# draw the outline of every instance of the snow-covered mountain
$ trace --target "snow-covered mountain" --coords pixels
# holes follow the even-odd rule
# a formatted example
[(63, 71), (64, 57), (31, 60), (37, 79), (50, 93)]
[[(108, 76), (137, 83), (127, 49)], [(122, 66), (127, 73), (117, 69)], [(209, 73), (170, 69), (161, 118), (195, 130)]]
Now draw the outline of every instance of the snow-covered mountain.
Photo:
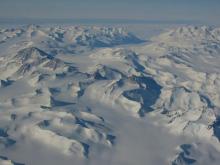
[[(0, 114), (0, 163), (4, 164), (25, 164), (36, 165), (40, 159), (41, 164), (91, 164), (127, 165), (158, 164), (183, 165), (194, 164), (218, 164), (220, 149), (219, 117), (220, 107), (220, 75), (219, 71), (220, 57), (220, 32), (219, 28), (187, 26), (170, 30), (152, 38), (147, 43), (137, 44), (143, 41), (135, 36), (119, 28), (70, 26), (56, 27), (32, 26), (9, 29), (0, 29)], [(120, 44), (132, 44), (132, 46), (121, 47)]]
[[(16, 47), (16, 51), (17, 50), (31, 46), (33, 47), (37, 47), (53, 55), (60, 54), (72, 54), (90, 50), (95, 48), (104, 47), (112, 47), (116, 45), (123, 44), (128, 44), (144, 42), (132, 34), (127, 32), (123, 28), (100, 27), (92, 26), (94, 27), (78, 26), (74, 26), (52, 27), (43, 27), (35, 25), (29, 25), (31, 26), (17, 27), (19, 28), (3, 29), (5, 28), (0, 29), (0, 41), (3, 47), (9, 43), (10, 43), (10, 47), (6, 47), (5, 49), (11, 49), (11, 47)], [(17, 40), (24, 41), (17, 43)]]

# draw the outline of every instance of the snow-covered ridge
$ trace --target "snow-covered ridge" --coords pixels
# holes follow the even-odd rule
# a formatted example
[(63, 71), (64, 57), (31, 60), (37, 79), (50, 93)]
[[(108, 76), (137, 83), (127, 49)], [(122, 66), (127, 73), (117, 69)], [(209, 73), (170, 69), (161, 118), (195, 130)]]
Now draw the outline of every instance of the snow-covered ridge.
[[(206, 138), (210, 139), (214, 138), (215, 140), (219, 139), (219, 121), (218, 123), (219, 117), (219, 72), (220, 54), (219, 28), (188, 26), (185, 27), (181, 27), (171, 30), (153, 38), (151, 43), (142, 47), (141, 49), (135, 50), (141, 54), (140, 58), (148, 73), (152, 74), (157, 81), (163, 88), (160, 97), (154, 106), (158, 111), (162, 118), (166, 118), (166, 124), (174, 134), (185, 134), (188, 136), (197, 136), (200, 138)], [(153, 115), (154, 113), (158, 113), (154, 110)]]
[(156, 37), (154, 37), (154, 40), (164, 42), (179, 42), (184, 40), (191, 41), (201, 42), (204, 41), (214, 41), (219, 42), (220, 36), (220, 30), (219, 28), (215, 28), (204, 26), (182, 26), (184, 27), (179, 27), (175, 29), (168, 30), (168, 31)]
[[(123, 28), (100, 27), (90, 26), (92, 27), (80, 26), (66, 26), (58, 27), (60, 26), (54, 27), (43, 27), (35, 25), (28, 25), (30, 26), (21, 27), (14, 29), (15, 28), (9, 29), (1, 29), (0, 36), (0, 43), (6, 43), (7, 41), (12, 43), (17, 40), (23, 41), (17, 44), (22, 45), (17, 48), (18, 49), (24, 46), (31, 45), (34, 47), (37, 47), (46, 51), (53, 54), (62, 53), (68, 53), (73, 54), (79, 51), (83, 51), (82, 47), (89, 49), (92, 49), (102, 47), (110, 47), (115, 46), (121, 44), (126, 44), (139, 43), (143, 41), (132, 34), (127, 32)], [(14, 45), (9, 45), (12, 46)]]

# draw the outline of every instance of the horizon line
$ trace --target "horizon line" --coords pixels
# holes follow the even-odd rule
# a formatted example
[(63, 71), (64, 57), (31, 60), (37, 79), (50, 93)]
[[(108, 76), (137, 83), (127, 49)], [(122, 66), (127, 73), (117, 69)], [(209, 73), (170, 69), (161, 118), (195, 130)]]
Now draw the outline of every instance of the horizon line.
[(96, 23), (101, 24), (109, 24), (107, 23), (116, 24), (190, 24), (194, 23), (198, 24), (202, 24), (202, 21), (196, 20), (188, 20), (180, 19), (176, 20), (172, 19), (171, 20), (149, 19), (141, 19), (117, 18), (2, 18), (4, 17), (0, 18), (0, 24), (9, 24), (13, 23), (28, 24), (41, 23), (45, 24), (50, 23), (68, 23), (66, 24), (71, 23), (90, 24)]

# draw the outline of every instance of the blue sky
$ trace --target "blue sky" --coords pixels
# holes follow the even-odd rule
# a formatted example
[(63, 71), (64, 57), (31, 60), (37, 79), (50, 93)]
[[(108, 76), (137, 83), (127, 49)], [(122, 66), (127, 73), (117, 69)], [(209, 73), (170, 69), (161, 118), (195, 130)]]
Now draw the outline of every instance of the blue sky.
[(151, 20), (160, 20), (164, 21), (169, 20), (190, 20), (201, 21), (209, 23), (220, 23), (220, 0), (0, 0), (0, 18), (52, 18), (85, 19), (104, 18), (117, 19), (128, 19)]

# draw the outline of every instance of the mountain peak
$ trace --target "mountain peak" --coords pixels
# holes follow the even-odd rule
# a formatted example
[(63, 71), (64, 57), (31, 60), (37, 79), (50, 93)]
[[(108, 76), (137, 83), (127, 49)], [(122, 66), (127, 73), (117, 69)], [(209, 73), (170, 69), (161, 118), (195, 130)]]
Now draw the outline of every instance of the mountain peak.
[(47, 57), (45, 58), (50, 58), (50, 60), (52, 56), (48, 54), (40, 49), (36, 47), (30, 47), (20, 50), (14, 58), (15, 58), (23, 63), (26, 62), (30, 61), (28, 62), (30, 62), (34, 60), (38, 60)]

